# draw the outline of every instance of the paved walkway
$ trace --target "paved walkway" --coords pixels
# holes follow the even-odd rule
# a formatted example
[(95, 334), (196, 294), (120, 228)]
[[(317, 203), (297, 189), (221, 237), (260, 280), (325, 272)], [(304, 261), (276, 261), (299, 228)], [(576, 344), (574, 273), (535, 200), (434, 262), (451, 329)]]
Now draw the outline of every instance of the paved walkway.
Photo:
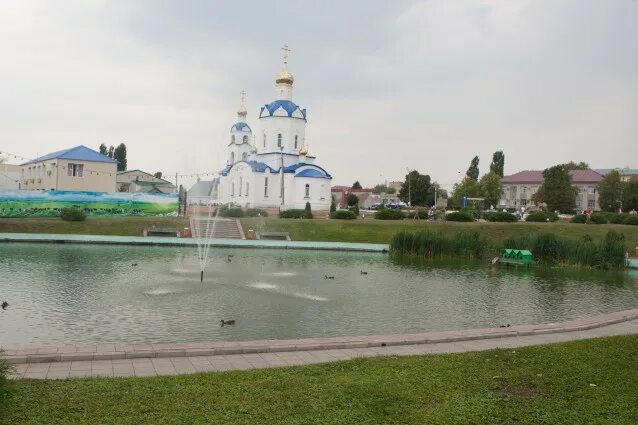
[[(55, 234), (6, 233), (0, 233), (0, 242), (28, 242), (51, 243), (78, 243), (124, 245), (191, 246), (197, 246), (197, 240), (193, 238), (161, 237), (123, 236), (99, 235)], [(390, 249), (388, 244), (381, 244), (340, 242), (301, 241), (261, 240), (229, 239), (211, 239), (211, 246), (216, 247), (249, 248), (309, 249), (314, 250), (327, 250), (369, 252), (386, 252)]]
[(222, 355), (181, 357), (116, 359), (109, 360), (61, 361), (57, 362), (16, 364), (12, 377), (17, 378), (46, 379), (58, 379), (88, 377), (140, 377), (185, 374), (192, 373), (279, 367), (331, 362), (361, 357), (414, 355), (476, 351), (498, 348), (511, 348), (607, 336), (630, 334), (638, 334), (638, 318), (633, 320), (582, 330), (519, 336), (506, 336), (498, 338), (465, 340), (465, 341), (356, 348), (253, 353)]

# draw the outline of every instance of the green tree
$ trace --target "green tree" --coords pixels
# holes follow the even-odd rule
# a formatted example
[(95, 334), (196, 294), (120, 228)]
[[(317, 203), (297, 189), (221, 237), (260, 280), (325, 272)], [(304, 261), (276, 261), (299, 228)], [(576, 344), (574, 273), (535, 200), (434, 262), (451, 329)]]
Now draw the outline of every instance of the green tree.
[(638, 177), (634, 177), (628, 182), (623, 183), (622, 190), (622, 198), (623, 202), (622, 207), (624, 211), (638, 210)]
[(475, 156), (472, 160), (470, 165), (466, 173), (467, 176), (472, 179), (477, 180), (478, 180), (479, 174), (479, 157)]
[(450, 206), (457, 208), (461, 208), (462, 206), (463, 197), (474, 198), (480, 197), (481, 190), (480, 189), (479, 183), (475, 180), (466, 176), (461, 182), (454, 185), (452, 191), (452, 196), (449, 202)]
[(490, 165), (490, 171), (495, 173), (500, 177), (502, 178), (504, 174), (504, 162), (505, 158), (503, 152), (499, 150), (500, 151), (496, 151), (493, 155), (492, 163)]
[[(428, 205), (428, 197), (431, 186), (431, 180), (430, 176), (421, 174), (416, 170), (412, 170), (405, 176), (405, 180), (399, 192), (398, 197), (404, 202), (411, 202), (411, 205), (425, 206)], [(430, 193), (429, 199), (433, 201), (433, 197)]]
[(494, 171), (490, 171), (489, 173), (484, 175), (480, 180), (479, 184), (481, 197), (483, 197), (486, 205), (490, 205), (494, 207), (498, 206), (501, 197), (502, 191), (501, 177)]
[(311, 208), (311, 204), (308, 202), (306, 202), (305, 207), (305, 209), (306, 213), (310, 213), (312, 212)]
[(388, 189), (388, 188), (386, 185), (382, 184), (378, 184), (374, 186), (372, 190), (372, 193), (377, 194), (386, 193)]
[(155, 178), (161, 179), (163, 174), (162, 173), (161, 171), (157, 171), (159, 172), (155, 172), (154, 175)]
[(332, 212), (336, 211), (336, 205), (335, 200), (333, 195), (331, 195), (331, 201), (330, 208), (330, 212)]
[(571, 161), (563, 165), (567, 168), (566, 169), (570, 171), (573, 170), (586, 170), (590, 168), (589, 164), (586, 164), (588, 163), (582, 161), (578, 163), (573, 162), (575, 161)]
[(623, 191), (623, 184), (620, 173), (616, 170), (613, 170), (605, 176), (598, 186), (599, 198), (598, 202), (601, 209), (605, 211), (618, 211), (621, 206)]
[(358, 180), (354, 182), (352, 186), (352, 189), (362, 189), (362, 187), (359, 181)]
[(105, 144), (103, 143), (102, 142), (99, 146), (99, 153), (103, 155), (107, 155), (107, 148)]
[(395, 194), (396, 192), (396, 188), (392, 187), (388, 187), (386, 191), (387, 194)]
[(117, 171), (125, 171), (127, 168), (127, 154), (126, 145), (123, 142), (114, 149), (113, 158), (118, 161)]
[(543, 175), (544, 179), (542, 184), (534, 197), (534, 201), (538, 203), (542, 202), (546, 204), (549, 211), (553, 211), (557, 210), (564, 213), (570, 213), (574, 211), (576, 206), (576, 198), (578, 191), (577, 187), (572, 185), (569, 169), (566, 164), (560, 164), (544, 170)]
[(355, 205), (357, 205), (359, 201), (359, 199), (355, 194), (349, 193), (347, 196), (346, 200), (347, 204), (349, 207)]
[(115, 157), (114, 156), (114, 147), (111, 145), (108, 150), (107, 156), (111, 158)]

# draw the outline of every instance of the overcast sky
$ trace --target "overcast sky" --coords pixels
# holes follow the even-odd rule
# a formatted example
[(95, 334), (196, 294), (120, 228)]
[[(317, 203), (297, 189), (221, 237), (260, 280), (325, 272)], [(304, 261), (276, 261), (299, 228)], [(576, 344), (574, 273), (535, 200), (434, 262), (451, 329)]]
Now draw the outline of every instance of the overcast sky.
[(274, 99), (274, 77), (281, 68), (281, 45), (286, 41), (292, 50), (288, 64), (295, 78), (294, 101), (308, 109), (307, 142), (318, 163), (334, 174), (333, 184), (350, 184), (358, 178), (365, 185), (404, 177), (406, 167), (415, 168), (448, 187), (464, 173), (474, 155), (479, 155), (481, 174), (488, 168), (494, 150), (504, 150), (506, 174), (525, 169), (540, 169), (567, 160), (586, 161), (595, 168), (638, 166), (638, 0), (572, 0), (282, 1), (62, 1), (4, 0), (0, 6), (0, 150), (30, 157), (77, 145), (127, 144), (129, 167), (168, 174), (219, 171), (224, 161), (229, 128), (235, 120), (241, 89), (247, 90), (248, 123), (258, 129), (258, 108)]

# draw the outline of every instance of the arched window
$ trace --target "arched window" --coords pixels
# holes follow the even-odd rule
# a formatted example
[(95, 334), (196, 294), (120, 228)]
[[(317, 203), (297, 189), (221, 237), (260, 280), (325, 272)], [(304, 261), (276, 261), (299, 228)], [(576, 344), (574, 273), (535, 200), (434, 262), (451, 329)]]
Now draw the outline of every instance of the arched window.
[(268, 197), (268, 177), (265, 177), (264, 182), (264, 197)]
[(305, 198), (309, 198), (310, 196), (310, 186), (311, 185), (307, 184), (305, 186)]
[(231, 197), (234, 197), (235, 191), (235, 185), (234, 180), (231, 184)]
[(263, 137), (263, 146), (265, 149), (266, 145), (266, 135), (264, 132)]
[(242, 141), (243, 139), (243, 143), (248, 143), (248, 136), (246, 135), (244, 135)]
[(233, 164), (234, 162), (234, 157), (235, 159), (234, 152), (231, 152), (230, 159), (230, 163)]
[(231, 135), (231, 143), (235, 143), (235, 135)]
[(245, 196), (248, 197), (249, 195), (249, 182), (246, 182)]
[(295, 135), (294, 142), (294, 148), (297, 149), (298, 147), (298, 135)]
[(247, 160), (247, 154), (245, 151), (242, 155), (242, 160), (245, 161)]
[(277, 146), (280, 147), (282, 146), (282, 135), (280, 132), (278, 135), (278, 139)]
[(243, 177), (240, 176), (239, 181), (239, 189), (238, 196), (242, 196)]

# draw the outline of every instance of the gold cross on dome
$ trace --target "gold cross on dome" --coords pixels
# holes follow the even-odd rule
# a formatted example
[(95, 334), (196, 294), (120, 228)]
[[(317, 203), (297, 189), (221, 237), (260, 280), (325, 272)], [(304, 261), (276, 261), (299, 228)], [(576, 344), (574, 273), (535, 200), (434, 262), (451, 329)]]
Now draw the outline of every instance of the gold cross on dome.
[(289, 55), (290, 50), (287, 43), (285, 43), (281, 49), (282, 49), (283, 53), (284, 64), (287, 64), (287, 60)]

